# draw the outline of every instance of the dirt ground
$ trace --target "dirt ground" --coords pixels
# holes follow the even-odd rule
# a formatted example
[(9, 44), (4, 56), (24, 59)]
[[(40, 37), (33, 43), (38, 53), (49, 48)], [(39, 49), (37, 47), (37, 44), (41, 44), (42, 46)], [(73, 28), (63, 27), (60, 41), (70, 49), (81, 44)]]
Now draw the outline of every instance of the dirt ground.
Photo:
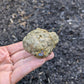
[(47, 62), (41, 67), (32, 72), (25, 77), (19, 82), (16, 84), (84, 84), (84, 0), (1, 0), (0, 3), (0, 46), (6, 45), (14, 43), (21, 41), (26, 34), (30, 31), (35, 29), (38, 27), (46, 29), (49, 31), (53, 31), (58, 33), (60, 40), (57, 46), (54, 50), (55, 56), (55, 58)]

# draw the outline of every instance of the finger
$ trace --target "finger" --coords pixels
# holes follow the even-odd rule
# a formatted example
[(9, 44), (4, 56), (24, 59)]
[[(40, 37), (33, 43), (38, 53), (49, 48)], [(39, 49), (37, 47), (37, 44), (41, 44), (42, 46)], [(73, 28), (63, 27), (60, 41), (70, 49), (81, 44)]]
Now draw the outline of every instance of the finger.
[[(34, 59), (39, 59), (37, 58), (36, 57), (31, 55), (30, 57), (23, 59), (22, 59), (15, 63), (13, 69), (15, 69), (31, 61)], [(52, 52), (49, 56), (45, 58), (46, 60), (47, 61), (53, 58), (54, 57), (54, 53)]]
[(52, 51), (51, 53), (47, 58), (46, 56), (46, 61), (50, 60), (54, 58), (54, 53)]
[[(37, 58), (34, 57), (32, 60), (27, 62), (21, 66), (15, 69), (14, 72), (13, 71), (11, 78), (12, 76), (11, 81), (12, 83), (16, 83), (20, 80), (26, 75), (32, 71), (39, 67), (43, 64), (44, 64), (46, 60), (48, 60), (52, 59), (54, 56), (50, 56), (54, 54), (52, 54), (50, 55), (46, 58), (41, 59)], [(48, 58), (49, 58), (50, 59), (48, 59)]]
[(15, 84), (16, 83), (24, 77), (24, 76), (32, 71), (37, 68), (41, 66), (45, 61), (46, 60), (41, 60), (35, 59), (30, 62), (28, 62), (20, 67), (19, 67), (13, 71), (15, 72), (12, 73), (12, 77), (11, 80), (12, 84)]
[(36, 58), (37, 57), (31, 56), (30, 57), (23, 59), (22, 59), (14, 64), (13, 69), (13, 70), (25, 64), (30, 62), (32, 60)]
[(20, 50), (22, 51), (17, 52), (11, 56), (11, 59), (14, 64), (18, 61), (20, 60), (28, 57), (32, 55), (24, 50)]
[(10, 55), (11, 55), (21, 50), (23, 50), (23, 46), (22, 41), (17, 43), (15, 43), (4, 47), (8, 48), (7, 49)]

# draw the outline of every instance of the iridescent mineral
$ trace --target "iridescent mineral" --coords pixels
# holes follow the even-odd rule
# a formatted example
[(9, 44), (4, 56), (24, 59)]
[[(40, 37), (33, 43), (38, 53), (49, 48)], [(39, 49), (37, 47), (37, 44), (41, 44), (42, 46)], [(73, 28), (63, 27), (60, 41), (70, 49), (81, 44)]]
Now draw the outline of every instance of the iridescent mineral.
[(47, 30), (39, 28), (36, 29), (28, 33), (27, 36), (24, 37), (23, 42), (23, 46), (26, 51), (37, 57), (41, 58), (46, 57), (52, 52), (53, 48), (55, 48), (56, 44), (59, 42), (59, 38), (57, 34), (54, 32), (48, 32)]

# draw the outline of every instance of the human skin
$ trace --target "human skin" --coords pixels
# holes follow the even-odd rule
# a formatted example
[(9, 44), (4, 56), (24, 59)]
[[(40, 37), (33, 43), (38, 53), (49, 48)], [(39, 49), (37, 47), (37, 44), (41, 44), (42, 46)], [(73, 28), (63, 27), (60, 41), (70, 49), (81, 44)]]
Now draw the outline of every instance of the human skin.
[(19, 81), (25, 76), (32, 71), (41, 66), (47, 61), (52, 59), (54, 57), (54, 53), (52, 52), (48, 57), (44, 58), (41, 59), (37, 58), (24, 50), (22, 42), (20, 42), (6, 46), (0, 47), (0, 84), (15, 84)]

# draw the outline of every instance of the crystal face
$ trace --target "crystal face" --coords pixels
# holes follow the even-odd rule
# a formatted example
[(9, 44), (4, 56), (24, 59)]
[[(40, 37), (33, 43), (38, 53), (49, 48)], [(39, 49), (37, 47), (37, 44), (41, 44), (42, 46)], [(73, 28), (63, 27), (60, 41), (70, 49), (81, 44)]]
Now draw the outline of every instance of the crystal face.
[(23, 46), (25, 50), (33, 55), (38, 57), (40, 58), (47, 57), (52, 51), (54, 47), (55, 49), (56, 44), (59, 42), (59, 38), (57, 34), (54, 32), (48, 32), (47, 30), (39, 28), (36, 29), (28, 33), (27, 36), (24, 37), (23, 42)]

